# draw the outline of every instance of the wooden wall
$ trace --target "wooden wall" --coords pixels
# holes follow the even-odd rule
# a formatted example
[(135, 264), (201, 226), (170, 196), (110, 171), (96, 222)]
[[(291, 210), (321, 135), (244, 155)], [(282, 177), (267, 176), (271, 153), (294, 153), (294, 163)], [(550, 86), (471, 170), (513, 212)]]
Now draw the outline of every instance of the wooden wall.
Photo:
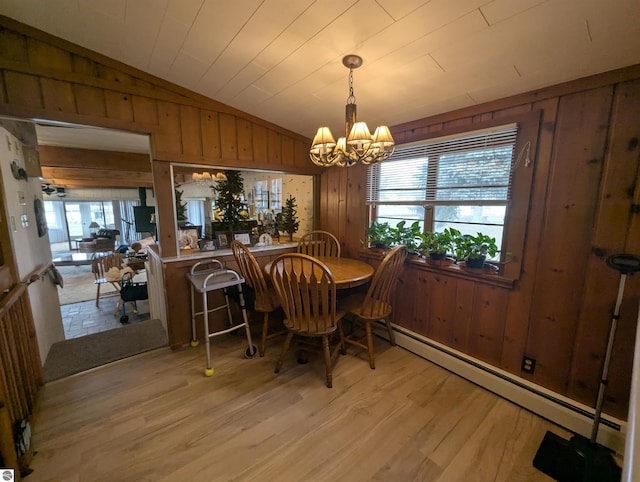
[(302, 174), (317, 174), (321, 171), (308, 160), (309, 139), (232, 108), (136, 70), (127, 66), (4, 17), (0, 16), (0, 114), (27, 119), (40, 118), (151, 134), (153, 182), (157, 204), (158, 236), (163, 256), (176, 256), (174, 209), (170, 178), (167, 163), (176, 162), (214, 166), (282, 170)]
[[(513, 286), (502, 286), (484, 279), (427, 267), (424, 263), (408, 262), (397, 293), (395, 323), (587, 405), (594, 407), (620, 275), (605, 264), (610, 254), (626, 252), (640, 255), (640, 121), (640, 66), (636, 66), (422, 120), (391, 128), (398, 144), (432, 136), (455, 125), (472, 129), (481, 122), (539, 110), (541, 117), (528, 214), (511, 222), (523, 223), (525, 231), (524, 249), (515, 253), (522, 264)], [(364, 202), (365, 172), (364, 168), (328, 169), (322, 176), (321, 227), (338, 226), (340, 238), (346, 241), (345, 252), (357, 255), (368, 221)], [(617, 333), (606, 394), (605, 411), (619, 418), (626, 419), (640, 286), (640, 275), (628, 277)], [(537, 360), (533, 375), (520, 370), (524, 354)]]

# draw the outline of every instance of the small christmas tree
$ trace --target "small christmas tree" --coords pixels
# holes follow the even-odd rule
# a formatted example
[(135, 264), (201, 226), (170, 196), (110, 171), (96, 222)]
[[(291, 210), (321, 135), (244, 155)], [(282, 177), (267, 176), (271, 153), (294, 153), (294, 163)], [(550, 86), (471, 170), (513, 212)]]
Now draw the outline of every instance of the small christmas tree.
[(226, 180), (218, 181), (216, 185), (212, 186), (217, 195), (216, 207), (220, 209), (222, 214), (222, 221), (227, 224), (229, 230), (233, 230), (238, 229), (240, 222), (244, 220), (243, 211), (246, 211), (246, 207), (243, 202), (242, 198), (244, 191), (243, 178), (240, 171), (232, 170), (224, 170)]
[(188, 222), (186, 202), (182, 201), (182, 197), (183, 191), (179, 190), (176, 187), (175, 191), (176, 207), (176, 219), (179, 226), (183, 225)]
[(298, 229), (299, 223), (296, 216), (296, 200), (290, 195), (286, 201), (281, 213), (276, 214), (276, 228), (281, 231), (285, 232), (289, 234), (289, 240), (293, 241), (293, 235)]

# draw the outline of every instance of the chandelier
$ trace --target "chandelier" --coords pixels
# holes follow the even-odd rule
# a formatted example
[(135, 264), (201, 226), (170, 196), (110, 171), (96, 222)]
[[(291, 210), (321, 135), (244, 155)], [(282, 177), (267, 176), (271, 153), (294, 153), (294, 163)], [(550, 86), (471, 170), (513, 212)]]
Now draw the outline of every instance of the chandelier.
[(200, 173), (195, 172), (191, 174), (191, 180), (196, 183), (205, 185), (209, 185), (213, 182), (222, 181), (226, 181), (227, 179), (226, 175), (222, 172), (216, 173), (213, 175), (205, 170), (204, 172)]
[(342, 60), (343, 65), (349, 69), (349, 94), (345, 108), (345, 137), (340, 137), (336, 143), (331, 132), (328, 127), (320, 127), (314, 137), (310, 151), (310, 159), (317, 165), (323, 167), (335, 166), (348, 167), (360, 162), (367, 165), (383, 161), (389, 158), (395, 150), (395, 142), (387, 126), (377, 126), (372, 137), (366, 122), (357, 122), (356, 115), (357, 108), (353, 88), (353, 70), (359, 68), (362, 64), (362, 58), (356, 55), (346, 55)]

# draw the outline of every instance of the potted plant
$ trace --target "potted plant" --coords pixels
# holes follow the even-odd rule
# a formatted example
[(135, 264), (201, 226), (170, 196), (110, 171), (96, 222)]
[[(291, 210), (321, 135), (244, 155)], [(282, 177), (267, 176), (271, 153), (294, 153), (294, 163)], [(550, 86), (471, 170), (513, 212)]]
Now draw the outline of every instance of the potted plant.
[(424, 241), (424, 235), (422, 232), (419, 221), (414, 221), (411, 225), (407, 226), (405, 220), (398, 222), (395, 228), (391, 228), (390, 232), (392, 239), (391, 246), (405, 245), (409, 254), (420, 256), (421, 247)]
[(461, 234), (456, 228), (447, 228), (440, 232), (428, 232), (424, 237), (424, 241), (421, 247), (423, 253), (427, 254), (431, 260), (445, 260), (449, 254), (453, 252), (454, 248), (454, 242)]
[(487, 257), (494, 258), (499, 251), (494, 238), (479, 232), (476, 236), (468, 234), (458, 236), (455, 240), (455, 252), (458, 262), (465, 261), (466, 267), (471, 268), (483, 268)]
[(366, 234), (368, 245), (369, 247), (385, 249), (390, 248), (392, 244), (390, 225), (386, 222), (381, 223), (374, 220), (366, 230)]

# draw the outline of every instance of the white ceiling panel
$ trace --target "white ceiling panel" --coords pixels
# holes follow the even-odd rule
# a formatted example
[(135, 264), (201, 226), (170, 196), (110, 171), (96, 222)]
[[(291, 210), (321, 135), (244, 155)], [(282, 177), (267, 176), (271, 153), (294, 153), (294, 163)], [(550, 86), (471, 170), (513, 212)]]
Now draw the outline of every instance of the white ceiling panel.
[(155, 37), (153, 50), (148, 62), (148, 66), (149, 72), (162, 78), (166, 78), (179, 52), (188, 32), (189, 26), (182, 23), (166, 15), (160, 28)]
[(396, 21), (412, 13), (417, 9), (431, 0), (379, 0), (378, 2)]
[(606, 71), (640, 63), (640, 1), (634, 0), (157, 0), (0, 0), (0, 13), (163, 78), (309, 137), (320, 124), (328, 124), (335, 131), (343, 128), (348, 72), (340, 60), (347, 53), (362, 55), (365, 65), (354, 72), (354, 89), (360, 114), (371, 126), (381, 122), (396, 124)]
[(107, 1), (101, 0), (78, 0), (79, 9), (90, 12), (94, 12), (106, 17), (111, 17), (115, 22), (124, 23), (125, 17), (125, 12), (127, 5), (127, 0), (111, 0)]
[(492, 25), (512, 17), (549, 0), (494, 0), (481, 7), (480, 10), (490, 25)]
[(173, 64), (170, 72), (168, 76), (171, 81), (177, 84), (188, 88), (194, 90), (197, 80), (203, 76), (208, 67), (208, 65), (195, 58), (185, 53), (179, 53)]

